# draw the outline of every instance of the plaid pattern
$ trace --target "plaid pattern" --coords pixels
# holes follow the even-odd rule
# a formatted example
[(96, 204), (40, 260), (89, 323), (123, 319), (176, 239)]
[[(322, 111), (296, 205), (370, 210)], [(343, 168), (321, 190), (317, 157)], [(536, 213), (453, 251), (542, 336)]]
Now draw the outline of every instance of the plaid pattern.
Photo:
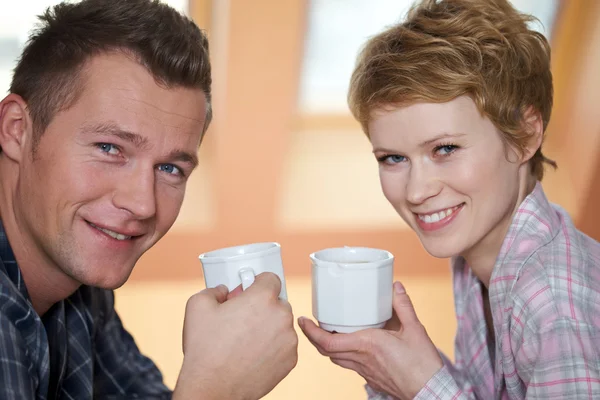
[(133, 339), (123, 327), (114, 307), (114, 295), (112, 291), (83, 286), (67, 299), (56, 304), (40, 318), (31, 305), (28, 293), (2, 225), (0, 221), (0, 400), (99, 399), (171, 399), (171, 392), (162, 382), (162, 375), (151, 360), (140, 353)]
[[(452, 260), (453, 285), (458, 326), (455, 342), (455, 364), (450, 363), (444, 356), (444, 367), (438, 371), (417, 395), (415, 399), (600, 399), (600, 244), (577, 230), (564, 210), (549, 203), (539, 182), (535, 189), (523, 202), (516, 213), (495, 264), (489, 287), (489, 295), (495, 331), (495, 344), (489, 340), (484, 314), (481, 284), (461, 257)], [(393, 399), (367, 388), (370, 400)]]

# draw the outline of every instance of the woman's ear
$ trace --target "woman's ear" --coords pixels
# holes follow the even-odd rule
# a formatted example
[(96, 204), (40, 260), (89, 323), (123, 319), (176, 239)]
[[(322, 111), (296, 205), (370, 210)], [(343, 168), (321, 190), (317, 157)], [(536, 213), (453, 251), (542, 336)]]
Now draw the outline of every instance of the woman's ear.
[(544, 129), (544, 124), (542, 118), (541, 113), (531, 106), (529, 106), (524, 113), (522, 123), (524, 131), (527, 133), (528, 139), (526, 145), (523, 149), (522, 162), (528, 162), (536, 153), (542, 144)]
[(15, 162), (20, 162), (27, 148), (28, 141), (31, 139), (32, 131), (32, 125), (26, 102), (18, 95), (11, 93), (0, 102), (0, 146), (3, 154)]

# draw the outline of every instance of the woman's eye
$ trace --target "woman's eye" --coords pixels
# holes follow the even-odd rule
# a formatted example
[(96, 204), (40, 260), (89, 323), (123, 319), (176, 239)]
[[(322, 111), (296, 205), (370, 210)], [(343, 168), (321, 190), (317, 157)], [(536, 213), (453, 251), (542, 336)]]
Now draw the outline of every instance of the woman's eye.
[(444, 146), (440, 146), (436, 147), (435, 152), (438, 154), (443, 156), (448, 155), (452, 153), (458, 149), (458, 146), (454, 145), (442, 145)]
[(378, 158), (378, 161), (385, 164), (392, 165), (400, 163), (405, 161), (406, 157), (399, 155), (386, 155)]

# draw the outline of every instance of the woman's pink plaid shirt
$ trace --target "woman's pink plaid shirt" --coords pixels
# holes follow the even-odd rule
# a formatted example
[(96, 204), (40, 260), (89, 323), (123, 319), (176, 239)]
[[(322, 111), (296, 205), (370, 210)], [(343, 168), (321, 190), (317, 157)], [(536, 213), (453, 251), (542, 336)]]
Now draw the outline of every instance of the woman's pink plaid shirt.
[[(454, 296), (458, 327), (455, 342), (455, 364), (444, 358), (445, 365), (427, 383), (417, 395), (415, 399), (600, 399), (600, 244), (577, 230), (567, 213), (559, 207), (548, 202), (539, 182), (535, 189), (522, 203), (514, 217), (495, 264), (489, 287), (489, 296), (495, 330), (495, 340), (489, 340), (483, 309), (481, 285), (461, 256), (452, 260)], [(368, 388), (369, 400), (394, 399)]]

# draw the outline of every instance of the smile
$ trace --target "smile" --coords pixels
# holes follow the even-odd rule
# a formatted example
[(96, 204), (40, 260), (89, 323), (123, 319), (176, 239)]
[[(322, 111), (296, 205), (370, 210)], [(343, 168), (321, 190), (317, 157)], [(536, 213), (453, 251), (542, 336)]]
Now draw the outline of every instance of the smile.
[(128, 240), (132, 238), (132, 236), (129, 236), (118, 233), (104, 228), (99, 227), (90, 222), (88, 222), (91, 226), (100, 231), (114, 238), (114, 239), (122, 241), (123, 240)]
[(426, 224), (431, 224), (435, 223), (442, 222), (447, 219), (448, 219), (464, 205), (464, 203), (459, 204), (459, 205), (452, 207), (439, 211), (427, 214), (416, 214), (420, 221)]

